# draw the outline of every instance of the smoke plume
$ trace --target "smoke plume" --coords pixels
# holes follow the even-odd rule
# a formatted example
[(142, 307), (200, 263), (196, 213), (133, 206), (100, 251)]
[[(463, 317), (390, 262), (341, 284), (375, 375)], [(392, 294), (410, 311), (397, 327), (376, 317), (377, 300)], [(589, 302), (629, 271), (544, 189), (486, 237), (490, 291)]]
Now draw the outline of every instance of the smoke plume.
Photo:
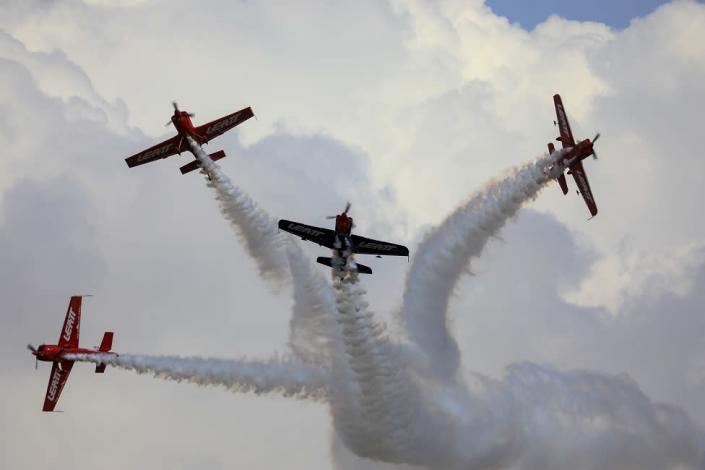
[(447, 325), (447, 312), (452, 292), (473, 258), (480, 256), (489, 239), (497, 235), (506, 222), (550, 180), (558, 169), (551, 165), (560, 152), (523, 166), (487, 186), (458, 208), (420, 244), (406, 281), (401, 313), (408, 337), (393, 339), (368, 306), (352, 257), (342, 273), (335, 270), (331, 286), (311, 264), (297, 244), (278, 235), (276, 223), (230, 182), (193, 140), (189, 141), (217, 193), (223, 215), (231, 221), (265, 278), (291, 276), (295, 287), (290, 343), (299, 360), (233, 361), (194, 358), (97, 355), (74, 356), (70, 359), (103, 363), (167, 379), (206, 385), (220, 385), (237, 392), (280, 393), (286, 396), (323, 401), (329, 406), (336, 434), (334, 452), (339, 468), (374, 468), (388, 464), (434, 469), (649, 469), (703, 469), (705, 436), (678, 407), (652, 403), (629, 377), (585, 371), (562, 371), (529, 363), (512, 364), (501, 379), (461, 374), (460, 350)]
[(256, 205), (252, 199), (233, 183), (191, 137), (187, 137), (189, 145), (207, 177), (208, 185), (214, 188), (221, 211), (245, 245), (248, 253), (257, 263), (262, 277), (266, 279), (271, 278), (281, 281), (287, 279), (292, 281), (294, 292), (294, 304), (291, 322), (289, 345), (294, 353), (302, 360), (321, 363), (327, 360), (330, 333), (330, 318), (335, 309), (332, 291), (320, 272), (314, 269), (299, 245), (289, 237), (283, 238), (279, 232), (276, 220)]
[(266, 361), (246, 360), (228, 360), (209, 358), (169, 356), (156, 356), (121, 354), (75, 354), (66, 359), (86, 362), (101, 363), (167, 380), (192, 383), (204, 386), (212, 385), (221, 386), (234, 392), (277, 393), (291, 397), (323, 400), (328, 393), (329, 383), (327, 371), (317, 367), (284, 359), (274, 358)]
[(558, 151), (550, 155), (512, 170), (503, 178), (489, 183), (453, 212), (436, 228), (426, 235), (418, 247), (406, 279), (401, 316), (410, 338), (427, 356), (427, 370), (437, 376), (448, 380), (454, 378), (460, 363), (460, 353), (456, 342), (449, 332), (447, 313), (451, 296), (462, 274), (468, 272), (471, 259), (480, 256), (488, 241), (499, 232), (509, 219), (515, 216), (524, 203), (533, 199), (547, 182), (555, 176), (549, 167), (564, 151)]

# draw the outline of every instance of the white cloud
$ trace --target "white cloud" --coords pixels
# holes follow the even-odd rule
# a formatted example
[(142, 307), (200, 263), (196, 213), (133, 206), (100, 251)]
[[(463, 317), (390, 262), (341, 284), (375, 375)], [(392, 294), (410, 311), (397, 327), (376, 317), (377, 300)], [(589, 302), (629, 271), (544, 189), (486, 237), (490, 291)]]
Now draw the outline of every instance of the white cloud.
[(681, 247), (672, 247), (661, 253), (652, 253), (631, 249), (629, 243), (625, 242), (622, 251), (602, 257), (593, 265), (589, 274), (574, 291), (566, 293), (566, 298), (579, 305), (606, 308), (615, 315), (624, 310), (627, 303), (639, 302), (660, 297), (668, 293), (684, 297), (690, 294), (693, 288), (696, 274), (705, 261), (705, 244), (701, 242)]
[[(694, 249), (704, 239), (700, 189), (705, 168), (698, 145), (705, 92), (705, 6), (688, 0), (667, 5), (622, 31), (552, 17), (529, 33), (492, 14), (480, 1), (307, 3), (212, 2), (212, 10), (182, 2), (93, 2), (9, 2), (0, 5), (0, 145), (0, 186), (4, 220), (0, 238), (13, 241), (0, 273), (11, 281), (2, 291), (18, 305), (12, 341), (3, 343), (17, 373), (11, 403), (0, 408), (3, 422), (11, 422), (17, 435), (0, 450), (5, 467), (51, 465), (27, 453), (26, 432), (50, 443), (54, 424), (26, 412), (40, 398), (46, 377), (24, 370), (31, 361), (17, 351), (32, 337), (53, 338), (65, 295), (83, 281), (99, 294), (83, 331), (88, 342), (109, 325), (116, 328), (119, 347), (129, 351), (212, 355), (265, 354), (284, 347), (289, 305), (287, 294), (274, 295), (253, 276), (254, 266), (231, 236), (201, 180), (180, 176), (172, 159), (128, 172), (121, 159), (156, 140), (142, 134), (161, 135), (174, 97), (203, 121), (251, 103), (260, 118), (210, 146), (226, 150), (225, 170), (276, 215), (290, 215), (312, 223), (352, 198), (357, 223), (366, 234), (408, 241), (417, 238), (419, 228), (436, 222), (486, 179), (541, 152), (553, 136), (551, 94), (561, 91), (577, 138), (602, 131), (598, 161), (585, 164), (601, 211), (588, 225), (582, 200), (549, 187), (534, 206), (553, 217), (531, 215), (483, 260), (463, 286), (454, 308), (466, 367), (496, 375), (510, 362), (525, 359), (632, 374), (650, 396), (682, 405), (702, 423), (702, 339), (701, 258)], [(321, 407), (237, 397), (111, 374), (102, 382), (80, 372), (66, 390), (64, 428), (83, 435), (97, 424), (98, 407), (107, 402), (116, 416), (130, 416), (148, 431), (124, 437), (124, 420), (104, 430), (142, 454), (174, 455), (173, 460), (234, 468), (246, 453), (249, 468), (271, 468), (285, 459), (293, 469), (328, 465), (328, 419)], [(109, 460), (118, 469), (138, 462), (95, 437), (89, 448), (103, 450), (84, 457), (86, 444), (63, 439), (50, 450), (78, 468)], [(397, 305), (405, 265), (384, 260), (368, 284), (373, 309), (382, 316)], [(176, 406), (203, 443), (196, 450), (183, 435), (174, 437)], [(579, 306), (565, 302), (559, 293), (573, 289)], [(84, 254), (77, 257), (65, 248), (77, 244)], [(276, 437), (280, 451), (273, 456), (269, 445)], [(194, 250), (197, 238), (210, 248)]]

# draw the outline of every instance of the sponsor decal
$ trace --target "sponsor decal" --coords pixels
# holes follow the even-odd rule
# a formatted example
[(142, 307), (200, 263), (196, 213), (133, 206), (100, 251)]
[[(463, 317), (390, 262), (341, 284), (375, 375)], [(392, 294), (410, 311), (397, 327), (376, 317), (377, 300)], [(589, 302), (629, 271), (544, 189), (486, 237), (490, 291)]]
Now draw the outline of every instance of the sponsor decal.
[(314, 229), (297, 224), (293, 223), (288, 224), (288, 228), (292, 230), (300, 233), (304, 233), (308, 235), (315, 236), (319, 236), (324, 234), (325, 233)]
[(238, 121), (240, 117), (240, 112), (228, 118), (223, 120), (222, 120), (210, 126), (206, 130), (206, 134), (209, 135), (219, 131), (234, 124)]
[(52, 377), (47, 395), (48, 401), (54, 402), (57, 394), (59, 390), (61, 375), (59, 369), (57, 368), (52, 376)]
[(395, 246), (381, 243), (364, 242), (364, 241), (359, 244), (359, 247), (364, 248), (375, 250), (383, 251), (388, 252), (386, 251), (391, 251), (395, 249)]
[(76, 318), (76, 314), (73, 309), (70, 309), (67, 317), (66, 322), (65, 328), (62, 337), (65, 341), (69, 341), (73, 330)]
[(580, 180), (581, 192), (581, 193), (585, 199), (594, 204), (594, 201), (589, 190), (589, 187), (583, 173), (579, 173), (578, 175)]
[(137, 157), (137, 161), (140, 162), (156, 157), (160, 157), (168, 152), (174, 143), (170, 142), (169, 143), (153, 149), (147, 151)]
[(568, 127), (566, 113), (565, 115), (564, 109), (561, 103), (558, 103), (556, 106), (561, 134), (566, 137), (570, 136), (570, 131)]

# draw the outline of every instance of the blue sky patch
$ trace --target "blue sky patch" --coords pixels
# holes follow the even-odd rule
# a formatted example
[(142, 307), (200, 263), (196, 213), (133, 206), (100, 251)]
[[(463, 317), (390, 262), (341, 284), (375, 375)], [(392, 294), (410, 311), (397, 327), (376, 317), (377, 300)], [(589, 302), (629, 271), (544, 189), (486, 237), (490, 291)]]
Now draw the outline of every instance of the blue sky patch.
[(486, 4), (497, 14), (507, 17), (510, 21), (519, 23), (523, 28), (530, 30), (553, 14), (572, 20), (602, 22), (614, 28), (622, 29), (626, 27), (631, 19), (647, 15), (659, 6), (669, 2), (665, 0), (594, 0), (589, 2), (574, 0), (536, 0), (532, 1), (502, 0), (486, 0)]

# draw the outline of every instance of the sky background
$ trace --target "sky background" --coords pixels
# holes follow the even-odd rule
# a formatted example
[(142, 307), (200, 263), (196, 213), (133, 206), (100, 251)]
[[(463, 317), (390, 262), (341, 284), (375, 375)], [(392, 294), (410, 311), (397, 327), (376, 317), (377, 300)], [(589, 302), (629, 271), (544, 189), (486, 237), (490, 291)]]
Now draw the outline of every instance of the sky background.
[(602, 0), (587, 2), (552, 0), (541, 0), (529, 2), (520, 2), (509, 0), (489, 0), (484, 3), (491, 8), (495, 14), (507, 17), (511, 21), (517, 23), (529, 31), (552, 15), (556, 15), (570, 20), (599, 22), (618, 29), (623, 29), (628, 26), (632, 19), (646, 16), (658, 7), (669, 2), (662, 0), (620, 0), (616, 1)]
[[(128, 170), (123, 159), (171, 135), (165, 125), (174, 98), (201, 123), (250, 105), (258, 116), (206, 147), (227, 152), (221, 168), (272, 215), (318, 225), (351, 201), (358, 233), (415, 247), (427, 230), (498, 174), (541, 155), (555, 135), (552, 94), (561, 92), (576, 139), (600, 133), (599, 159), (585, 164), (600, 212), (591, 222), (581, 198), (550, 184), (491, 245), (462, 281), (451, 306), (452, 329), (462, 349), (463, 370), (502, 378), (506, 367), (521, 360), (547, 363), (562, 370), (581, 369), (628, 374), (651, 400), (680, 406), (699, 426), (705, 426), (705, 298), (705, 225), (701, 205), (705, 165), (700, 144), (705, 96), (705, 5), (694, 1), (656, 2), (535, 2), (533, 10), (517, 9), (517, 2), (391, 0), (275, 2), (95, 0), (7, 1), (0, 3), (0, 297), (4, 300), (0, 328), (0, 468), (51, 468), (58, 462), (76, 469), (103, 468), (332, 468), (333, 432), (327, 406), (274, 396), (262, 397), (161, 381), (115, 369), (96, 377), (91, 366), (77, 364), (60, 401), (61, 414), (40, 413), (50, 367), (43, 363), (36, 372), (26, 343), (55, 342), (70, 294), (93, 293), (84, 303), (81, 345), (97, 345), (104, 330), (115, 330), (114, 350), (135, 353), (264, 358), (286, 352), (292, 287), (261, 280), (200, 176), (179, 174), (183, 156)], [(363, 280), (372, 309), (399, 336), (394, 313), (399, 308), (407, 260), (365, 259), (376, 274)], [(390, 468), (351, 458), (338, 468)], [(305, 246), (312, 259), (323, 254), (319, 247)]]

